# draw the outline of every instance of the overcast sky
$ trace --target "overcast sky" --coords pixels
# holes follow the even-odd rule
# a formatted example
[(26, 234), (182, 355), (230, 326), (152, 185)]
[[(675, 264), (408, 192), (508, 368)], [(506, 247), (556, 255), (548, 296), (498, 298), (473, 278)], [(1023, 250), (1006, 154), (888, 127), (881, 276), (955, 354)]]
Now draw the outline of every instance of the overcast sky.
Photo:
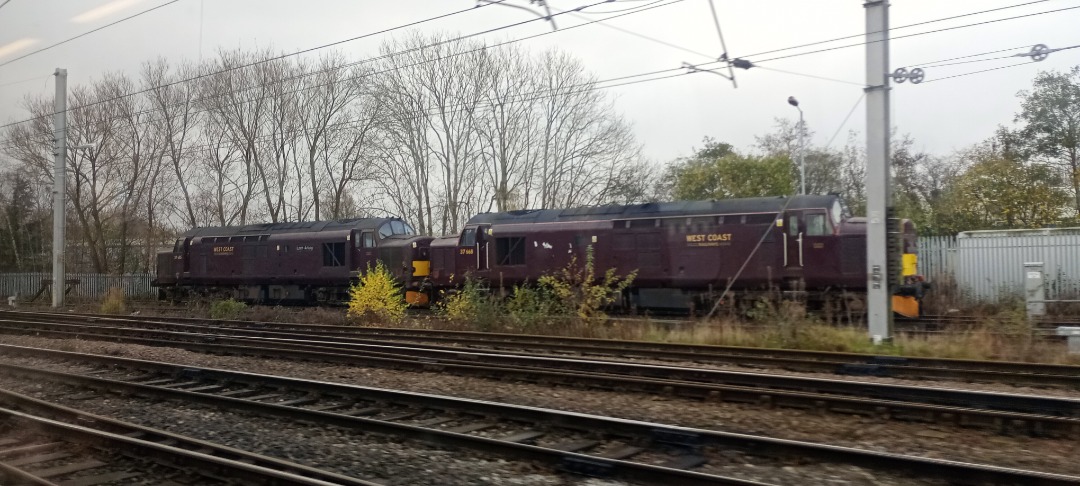
[[(473, 7), (477, 0), (180, 0), (156, 10), (0, 68), (0, 121), (5, 123), (26, 117), (18, 102), (26, 93), (53, 93), (51, 75), (56, 67), (68, 68), (70, 86), (86, 83), (108, 72), (125, 72), (137, 79), (140, 63), (160, 56), (172, 60), (212, 57), (218, 49), (269, 47), (289, 53)], [(863, 92), (865, 47), (859, 46), (761, 63), (762, 67), (832, 78), (850, 83), (822, 80), (758, 68), (736, 71), (739, 88), (715, 74), (703, 73), (612, 88), (617, 110), (631, 122), (648, 158), (662, 162), (691, 153), (705, 135), (748, 149), (757, 135), (770, 131), (775, 117), (797, 117), (797, 112), (785, 102), (789, 94), (798, 97), (817, 145), (826, 144)], [(561, 31), (518, 43), (534, 51), (556, 46), (579, 57), (600, 80), (710, 61), (722, 52), (707, 0), (620, 0), (586, 9), (578, 18), (562, 14), (555, 19)], [(919, 148), (944, 155), (989, 137), (998, 124), (1009, 124), (1019, 105), (1015, 93), (1029, 87), (1038, 70), (1065, 70), (1080, 63), (1080, 49), (1053, 53), (1043, 62), (917, 85), (899, 84), (892, 91), (893, 125), (902, 133), (911, 133)], [(861, 42), (860, 38), (766, 55), (752, 54), (865, 32), (864, 9), (860, 0), (715, 0), (729, 55), (754, 60)], [(891, 68), (912, 67), (945, 59), (1013, 48), (1007, 52), (970, 59), (981, 59), (1026, 51), (1036, 43), (1062, 48), (1080, 44), (1080, 8), (893, 40), (891, 44)], [(167, 2), (163, 0), (11, 0), (0, 8), (0, 63)], [(1078, 6), (1079, 0), (1049, 0), (983, 14), (906, 28), (902, 26), (1022, 3), (1026, 0), (893, 0), (890, 10), (892, 37)], [(421, 24), (414, 29), (468, 34), (537, 18), (522, 9), (493, 5)], [(926, 80), (1025, 62), (1026, 57), (926, 68)], [(405, 33), (400, 30), (335, 46), (353, 61), (370, 56), (386, 36)], [(503, 41), (551, 31), (551, 25), (541, 20), (487, 34), (488, 41)], [(597, 24), (571, 29), (566, 27), (644, 7), (654, 8), (604, 22), (608, 25), (653, 37), (682, 48), (670, 47)], [(553, 9), (568, 10), (596, 3), (600, 0), (548, 0)], [(843, 130), (864, 131), (865, 105), (861, 103)], [(509, 4), (530, 7), (528, 0), (504, 0)], [(844, 143), (843, 132), (833, 146)]]

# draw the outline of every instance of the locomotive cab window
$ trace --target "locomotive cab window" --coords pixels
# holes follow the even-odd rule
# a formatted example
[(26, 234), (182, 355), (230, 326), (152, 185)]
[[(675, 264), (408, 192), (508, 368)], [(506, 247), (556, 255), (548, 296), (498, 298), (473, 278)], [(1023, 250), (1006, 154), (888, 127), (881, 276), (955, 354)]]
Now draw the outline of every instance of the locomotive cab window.
[(389, 237), (393, 235), (393, 230), (390, 223), (384, 223), (379, 229), (379, 234), (380, 238), (385, 238)]
[(790, 215), (788, 219), (788, 232), (790, 236), (798, 236), (799, 232), (799, 215)]
[(360, 238), (358, 240), (358, 244), (363, 248), (372, 248), (376, 247), (375, 242), (374, 234), (369, 231), (362, 233)]
[(831, 233), (828, 229), (828, 224), (826, 214), (822, 213), (810, 213), (805, 215), (806, 223), (806, 234), (809, 236), (823, 236)]
[(469, 247), (475, 245), (476, 241), (476, 228), (467, 228), (463, 231), (460, 242), (460, 246)]

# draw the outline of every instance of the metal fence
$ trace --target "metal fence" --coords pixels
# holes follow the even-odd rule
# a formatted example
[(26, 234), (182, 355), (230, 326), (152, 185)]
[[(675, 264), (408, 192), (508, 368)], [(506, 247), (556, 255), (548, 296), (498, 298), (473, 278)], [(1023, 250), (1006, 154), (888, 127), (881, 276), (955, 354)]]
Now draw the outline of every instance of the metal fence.
[[(156, 289), (150, 285), (154, 275), (149, 273), (139, 274), (113, 275), (85, 273), (70, 273), (65, 277), (69, 280), (76, 279), (80, 280), (79, 284), (74, 286), (67, 298), (83, 298), (98, 299), (104, 297), (110, 288), (121, 288), (127, 298), (151, 298), (156, 296)], [(28, 299), (38, 293), (43, 288), (43, 282), (52, 278), (51, 273), (0, 273), (0, 295), (5, 297), (17, 295), (22, 299)]]
[(1080, 296), (1080, 228), (980, 231), (963, 232), (956, 237), (921, 237), (919, 247), (919, 271), (932, 282), (955, 282), (962, 298), (970, 302), (998, 302), (1022, 297), (1025, 283), (1024, 264), (1030, 262), (1041, 262), (1045, 265), (1046, 299), (1074, 299)]

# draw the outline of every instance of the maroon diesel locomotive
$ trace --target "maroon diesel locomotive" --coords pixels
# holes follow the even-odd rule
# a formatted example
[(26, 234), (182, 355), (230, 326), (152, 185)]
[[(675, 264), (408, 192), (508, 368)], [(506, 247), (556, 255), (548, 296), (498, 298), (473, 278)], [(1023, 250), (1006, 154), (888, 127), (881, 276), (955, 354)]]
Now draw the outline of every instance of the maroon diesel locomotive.
[(194, 228), (176, 239), (172, 251), (159, 253), (157, 257), (157, 273), (155, 283), (162, 299), (180, 300), (196, 295), (233, 298), (258, 303), (331, 303), (348, 301), (348, 287), (370, 266), (381, 260), (408, 290), (418, 289), (427, 274), (429, 237), (416, 235), (414, 229), (399, 218), (364, 218), (336, 221), (260, 224), (229, 227)]
[[(691, 201), (545, 210), (530, 210), (480, 214), (470, 219), (459, 236), (438, 238), (431, 242), (429, 288), (435, 291), (458, 286), (466, 275), (485, 280), (493, 286), (506, 288), (528, 282), (568, 265), (572, 258), (584, 261), (586, 248), (591, 245), (598, 274), (614, 267), (620, 275), (638, 271), (624, 304), (641, 308), (690, 309), (707, 305), (727, 287), (746, 295), (770, 289), (819, 297), (834, 293), (865, 293), (867, 280), (865, 219), (845, 217), (839, 196), (822, 196), (769, 197), (714, 201)], [(898, 220), (893, 240), (903, 255), (895, 271), (899, 290), (893, 299), (896, 312), (916, 317), (923, 288), (916, 275), (915, 228), (909, 220)]]

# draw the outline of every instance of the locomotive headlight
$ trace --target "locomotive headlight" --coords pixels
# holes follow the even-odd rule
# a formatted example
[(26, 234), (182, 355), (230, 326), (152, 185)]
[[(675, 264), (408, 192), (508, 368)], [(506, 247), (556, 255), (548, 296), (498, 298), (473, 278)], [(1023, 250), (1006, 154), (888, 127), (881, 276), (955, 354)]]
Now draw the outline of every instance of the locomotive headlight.
[(417, 248), (417, 242), (412, 242), (412, 248)]

